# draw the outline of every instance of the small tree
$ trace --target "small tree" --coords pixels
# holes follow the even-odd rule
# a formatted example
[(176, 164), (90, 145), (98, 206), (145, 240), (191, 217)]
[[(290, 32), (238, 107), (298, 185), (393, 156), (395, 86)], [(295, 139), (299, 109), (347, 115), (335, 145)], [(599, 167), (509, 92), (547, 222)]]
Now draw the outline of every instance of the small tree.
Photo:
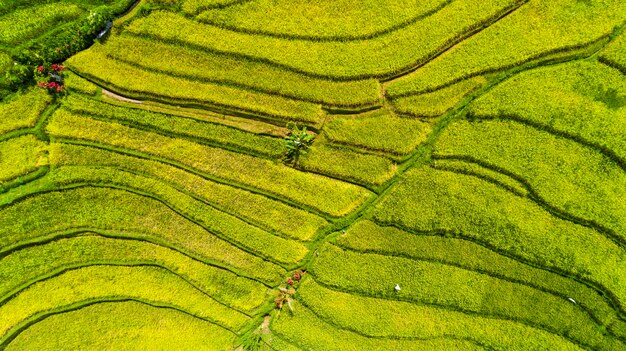
[(63, 72), (64, 68), (61, 64), (54, 64), (50, 65), (47, 64), (36, 67), (35, 72), (35, 76), (37, 83), (37, 85), (43, 89), (47, 90), (50, 94), (55, 95), (65, 91)]
[(315, 136), (312, 134), (308, 133), (306, 126), (304, 126), (300, 129), (296, 124), (287, 125), (291, 129), (288, 135), (285, 139), (285, 143), (287, 151), (286, 158), (287, 162), (291, 162), (297, 166), (300, 156), (306, 154), (309, 148), (312, 143)]

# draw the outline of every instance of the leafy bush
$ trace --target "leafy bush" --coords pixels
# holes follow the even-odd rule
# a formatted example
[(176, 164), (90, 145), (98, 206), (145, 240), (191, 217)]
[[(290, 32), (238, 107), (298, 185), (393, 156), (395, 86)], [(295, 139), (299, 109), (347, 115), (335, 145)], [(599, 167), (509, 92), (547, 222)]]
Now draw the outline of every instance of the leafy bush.
[(315, 135), (308, 133), (306, 126), (304, 126), (300, 129), (296, 124), (292, 124), (290, 128), (290, 132), (285, 138), (286, 156), (286, 160), (293, 163), (297, 166), (299, 160), (301, 156), (306, 154), (315, 137)]
[(50, 94), (55, 95), (65, 92), (63, 66), (59, 64), (46, 64), (38, 66), (35, 70), (35, 76), (38, 86), (43, 89), (47, 90)]

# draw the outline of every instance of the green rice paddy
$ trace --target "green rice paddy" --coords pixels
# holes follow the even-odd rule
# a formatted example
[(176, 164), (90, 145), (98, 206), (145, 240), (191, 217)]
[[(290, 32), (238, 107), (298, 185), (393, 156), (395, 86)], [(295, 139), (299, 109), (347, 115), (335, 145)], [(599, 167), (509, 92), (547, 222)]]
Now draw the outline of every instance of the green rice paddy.
[[(89, 48), (64, 61), (66, 93), (53, 96), (32, 84), (0, 100), (0, 350), (213, 350), (220, 351), (605, 350), (626, 350), (626, 7), (621, 0), (385, 0), (141, 0), (137, 2), (105, 0), (0, 1), (0, 73), (10, 72), (14, 49), (51, 35), (103, 5), (117, 10), (112, 29)], [(295, 160), (286, 160), (286, 137), (295, 123), (314, 136), (312, 145)]]

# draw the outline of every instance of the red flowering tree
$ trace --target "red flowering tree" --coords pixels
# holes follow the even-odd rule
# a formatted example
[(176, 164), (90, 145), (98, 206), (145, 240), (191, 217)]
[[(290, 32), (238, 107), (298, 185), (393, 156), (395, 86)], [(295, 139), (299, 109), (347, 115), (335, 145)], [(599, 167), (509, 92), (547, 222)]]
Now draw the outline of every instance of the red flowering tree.
[(65, 91), (65, 86), (63, 85), (64, 79), (63, 70), (64, 72), (64, 67), (60, 64), (54, 64), (50, 65), (47, 64), (36, 67), (35, 72), (35, 76), (38, 86), (46, 90), (50, 93), (54, 95), (61, 93)]

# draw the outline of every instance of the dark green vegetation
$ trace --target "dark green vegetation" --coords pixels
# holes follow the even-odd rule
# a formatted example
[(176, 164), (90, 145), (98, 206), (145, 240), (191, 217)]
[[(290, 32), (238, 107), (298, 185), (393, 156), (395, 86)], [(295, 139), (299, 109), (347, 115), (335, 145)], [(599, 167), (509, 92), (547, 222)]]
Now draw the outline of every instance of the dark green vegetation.
[(106, 26), (113, 17), (125, 11), (136, 0), (5, 0), (0, 3), (0, 102), (13, 91), (24, 88), (31, 82), (34, 66), (46, 63), (60, 62), (81, 50), (86, 49)]
[[(335, 350), (626, 350), (626, 65), (625, 6), (619, 0), (473, 0), (429, 1), (146, 0), (115, 21), (110, 35), (65, 61), (67, 95), (54, 97), (31, 87), (8, 95), (0, 105), (0, 350)], [(76, 1), (0, 2), (0, 47), (0, 69), (9, 70), (18, 50), (43, 48), (35, 44), (70, 33), (97, 8), (110, 16), (128, 9), (129, 1)], [(297, 141), (306, 143), (296, 157), (287, 155)], [(59, 52), (58, 61), (81, 49)], [(67, 22), (55, 30), (49, 24)]]

